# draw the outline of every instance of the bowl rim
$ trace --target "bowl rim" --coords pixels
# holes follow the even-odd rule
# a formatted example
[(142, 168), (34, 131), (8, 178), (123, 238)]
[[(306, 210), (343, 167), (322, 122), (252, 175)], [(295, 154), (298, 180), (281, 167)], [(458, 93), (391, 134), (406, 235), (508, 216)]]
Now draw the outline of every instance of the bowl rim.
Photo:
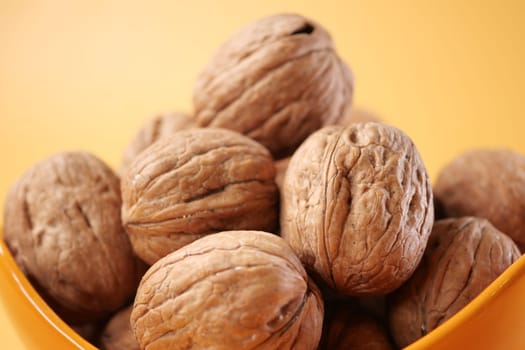
[[(86, 350), (96, 350), (98, 349), (82, 337), (55, 313), (53, 309), (49, 306), (35, 289), (17, 264), (6, 243), (3, 238), (3, 227), (0, 225), (0, 260), (1, 268), (5, 269), (10, 280), (5, 283), (13, 283), (24, 298), (30, 304), (43, 320), (53, 329), (66, 339), (74, 348)], [(6, 316), (11, 319), (9, 310)], [(20, 334), (17, 328), (16, 333), (20, 338)]]
[[(490, 284), (468, 304), (455, 314), (433, 330), (403, 349), (410, 350), (421, 350), (430, 349), (448, 335), (458, 329), (464, 324), (476, 317), (482, 311), (484, 307), (515, 282), (515, 277), (525, 273), (525, 255), (521, 255), (518, 259)], [(53, 328), (70, 342), (73, 347), (86, 350), (97, 350), (98, 348), (94, 346), (82, 337), (57, 315), (51, 307), (45, 302), (26, 277), (16, 262), (3, 238), (3, 227), (0, 225), (0, 263), (0, 267), (8, 271), (12, 282), (16, 285), (27, 302), (31, 304), (36, 312)]]
[(434, 349), (436, 344), (452, 333), (461, 329), (461, 325), (466, 324), (483, 312), (486, 305), (495, 299), (514, 283), (519, 276), (525, 274), (525, 256), (523, 254), (471, 301), (459, 311), (433, 330), (404, 348), (406, 350), (417, 350)]

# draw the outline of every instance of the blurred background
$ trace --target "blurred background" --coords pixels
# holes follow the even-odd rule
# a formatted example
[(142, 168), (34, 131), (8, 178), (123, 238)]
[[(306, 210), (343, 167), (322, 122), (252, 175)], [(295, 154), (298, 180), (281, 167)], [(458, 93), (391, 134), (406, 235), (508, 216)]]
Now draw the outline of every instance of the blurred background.
[[(144, 121), (157, 113), (172, 111), (192, 111), (192, 94), (195, 78), (217, 48), (229, 35), (254, 19), (279, 12), (297, 12), (317, 20), (331, 32), (340, 54), (353, 70), (355, 77), (355, 105), (369, 110), (388, 122), (402, 129), (413, 139), (423, 158), (433, 182), (441, 166), (463, 151), (478, 147), (503, 147), (525, 153), (525, 44), (525, 1), (468, 0), (460, 1), (379, 1), (284, 1), (270, 0), (259, 2), (226, 0), (220, 1), (88, 1), (0, 0), (0, 9), (0, 210), (9, 185), (34, 162), (60, 151), (84, 149), (94, 153), (115, 167), (119, 164), (124, 148)], [(11, 327), (0, 302), (0, 337), (7, 349), (23, 349)]]

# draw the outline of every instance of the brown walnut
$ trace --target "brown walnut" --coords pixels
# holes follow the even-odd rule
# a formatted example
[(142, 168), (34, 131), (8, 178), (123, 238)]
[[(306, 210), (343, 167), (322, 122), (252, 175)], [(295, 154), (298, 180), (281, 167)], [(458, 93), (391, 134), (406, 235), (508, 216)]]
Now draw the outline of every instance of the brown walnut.
[(145, 275), (138, 289), (131, 317), (132, 329), (141, 347), (152, 350), (171, 349), (258, 349), (301, 350), (316, 349), (321, 335), (323, 312), (323, 302), (318, 290), (309, 278), (299, 260), (284, 240), (278, 236), (260, 231), (227, 231), (204, 237), (170, 254), (156, 262)]
[(282, 185), (286, 171), (287, 170), (290, 159), (290, 157), (289, 157), (278, 160), (275, 163), (276, 172), (275, 181), (280, 191), (282, 189)]
[(131, 328), (130, 321), (132, 306), (129, 306), (113, 316), (106, 326), (101, 337), (101, 341), (102, 349), (107, 350), (141, 350), (138, 343)]
[(194, 126), (194, 119), (190, 116), (184, 113), (169, 113), (165, 114), (162, 114), (148, 120), (137, 133), (131, 142), (127, 147), (124, 153), (122, 163), (120, 169), (120, 174), (124, 174), (137, 155), (156, 141), (162, 138), (169, 137), (174, 133), (178, 131), (190, 128)]
[(328, 306), (332, 312), (326, 319), (324, 328), (324, 332), (319, 350), (393, 350), (392, 344), (390, 343), (389, 336), (387, 331), (381, 322), (369, 314), (363, 309), (349, 302), (338, 302)]
[(497, 228), (511, 237), (523, 253), (525, 249), (525, 156), (509, 150), (475, 150), (464, 153), (443, 168), (434, 187), (434, 192), (440, 213), (445, 217), (477, 216), (486, 218)]
[(281, 234), (290, 244), (307, 268), (316, 272), (327, 284), (343, 293), (351, 295), (384, 294), (397, 288), (410, 277), (419, 262), (425, 248), (433, 220), (433, 204), (429, 178), (419, 154), (411, 140), (401, 131), (393, 127), (378, 123), (364, 123), (343, 127), (333, 126), (322, 129), (310, 136), (292, 156), (284, 180), (281, 196)]
[(338, 120), (336, 124), (343, 126), (347, 126), (353, 123), (379, 122), (381, 122), (381, 120), (378, 116), (371, 112), (362, 108), (356, 107), (352, 107), (347, 110), (342, 117)]
[(183, 246), (205, 235), (225, 230), (246, 229), (273, 231), (277, 224), (277, 211), (278, 191), (274, 181), (275, 168), (270, 154), (262, 145), (238, 133), (223, 129), (196, 129), (176, 132), (171, 138), (158, 141), (139, 155), (122, 178), (122, 189), (123, 199), (122, 216), (124, 226), (129, 235), (136, 254), (150, 265), (170, 252)]
[(389, 320), (391, 332), (398, 346), (403, 347), (413, 342), (437, 327), (464, 307), (495, 279), (520, 256), (518, 248), (510, 238), (490, 224), (487, 220), (473, 217), (464, 217), (436, 221), (430, 237), (427, 249), (420, 265), (410, 280), (389, 297)]
[(127, 236), (121, 225), (120, 213), (121, 201), (119, 179), (110, 168), (93, 155), (82, 152), (68, 152), (57, 154), (36, 164), (18, 179), (8, 193), (4, 215), (5, 228), (4, 237), (17, 262), (59, 315), (69, 322), (78, 323), (103, 318), (123, 305), (132, 295), (138, 283), (138, 265)]
[(308, 135), (325, 124), (334, 124), (350, 105), (353, 89), (353, 80), (350, 70), (337, 55), (331, 37), (323, 27), (308, 18), (293, 14), (280, 14), (257, 20), (241, 30), (225, 42), (198, 78), (194, 92), (194, 102), (196, 121), (199, 126), (222, 127), (238, 131), (262, 143), (278, 158), (291, 154)]
[(103, 321), (99, 321), (95, 323), (89, 323), (78, 325), (71, 325), (72, 329), (85, 340), (92, 344), (93, 346), (97, 347), (99, 346), (100, 336), (102, 332), (104, 326)]

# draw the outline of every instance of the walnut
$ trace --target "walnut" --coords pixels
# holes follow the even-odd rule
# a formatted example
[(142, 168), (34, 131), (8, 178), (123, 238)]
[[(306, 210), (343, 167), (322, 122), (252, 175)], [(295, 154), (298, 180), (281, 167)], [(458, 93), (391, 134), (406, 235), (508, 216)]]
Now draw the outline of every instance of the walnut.
[(365, 312), (381, 322), (386, 323), (386, 299), (387, 295), (365, 295), (363, 296), (355, 297), (358, 304)]
[(353, 91), (353, 78), (349, 69), (337, 55), (331, 38), (327, 31), (317, 23), (307, 18), (293, 14), (280, 14), (257, 20), (238, 32), (225, 42), (198, 78), (194, 93), (194, 104), (197, 125), (222, 127), (238, 131), (262, 143), (278, 158), (291, 154), (308, 135), (325, 124), (332, 124), (343, 115), (350, 103)]
[(123, 305), (132, 295), (138, 283), (138, 265), (127, 236), (122, 227), (120, 217), (121, 200), (118, 176), (100, 160), (91, 154), (83, 152), (68, 152), (57, 154), (36, 164), (18, 179), (8, 193), (4, 214), (5, 226), (4, 237), (17, 262), (58, 314), (68, 322), (79, 323), (103, 318)]
[(276, 173), (275, 180), (276, 184), (280, 190), (282, 189), (282, 185), (284, 178), (284, 176), (288, 167), (289, 162), (291, 158), (287, 157), (288, 158), (283, 158), (275, 162)]
[(113, 316), (106, 326), (101, 337), (102, 349), (109, 350), (140, 350), (139, 345), (132, 331), (130, 323), (130, 319), (132, 308), (130, 305)]
[(96, 347), (99, 346), (99, 341), (103, 326), (102, 322), (98, 321), (100, 322), (94, 323), (89, 323), (78, 325), (72, 325), (71, 328), (79, 335), (94, 346)]
[(393, 127), (378, 123), (364, 123), (342, 127), (334, 126), (324, 128), (310, 136), (293, 155), (285, 176), (281, 196), (281, 234), (290, 244), (307, 268), (316, 272), (328, 285), (348, 295), (385, 294), (397, 288), (410, 277), (419, 262), (425, 248), (433, 221), (433, 207), (431, 187), (427, 173), (419, 154), (411, 140), (401, 131)]
[(427, 249), (420, 265), (410, 280), (389, 298), (389, 319), (392, 335), (399, 346), (404, 347), (434, 329), (460, 310), (473, 299), (520, 256), (519, 250), (510, 238), (490, 224), (487, 220), (473, 217), (464, 217), (436, 221), (430, 237)]
[(145, 275), (138, 289), (131, 317), (131, 325), (140, 346), (151, 350), (162, 349), (252, 349), (316, 349), (321, 335), (323, 312), (323, 302), (318, 290), (308, 277), (298, 258), (282, 238), (273, 234), (257, 231), (227, 231), (204, 237), (170, 254), (156, 262)]
[(184, 113), (168, 113), (166, 114), (162, 114), (148, 120), (142, 127), (135, 136), (124, 152), (122, 163), (120, 169), (120, 174), (124, 174), (132, 162), (137, 156), (141, 152), (156, 141), (162, 138), (168, 137), (177, 131), (178, 131), (190, 128), (194, 126), (194, 119), (190, 116)]
[(511, 237), (523, 253), (525, 249), (525, 156), (509, 150), (491, 150), (481, 149), (467, 152), (458, 157), (442, 169), (435, 185), (434, 191), (441, 214), (445, 217), (475, 216), (486, 218), (497, 228)]
[(262, 145), (238, 133), (223, 129), (196, 129), (176, 132), (170, 139), (160, 140), (139, 155), (122, 178), (123, 205), (122, 210), (123, 223), (137, 255), (150, 264), (172, 251), (181, 247), (205, 235), (225, 230), (248, 229), (273, 231), (277, 224), (277, 211), (278, 191), (274, 181), (275, 169), (271, 155)]
[(378, 122), (381, 122), (381, 119), (376, 115), (367, 110), (357, 107), (353, 107), (348, 109), (342, 117), (338, 120), (336, 124), (343, 126), (347, 126), (353, 123)]
[(325, 328), (321, 344), (318, 350), (345, 350), (349, 349), (354, 350), (392, 350), (393, 348), (390, 342), (388, 333), (383, 324), (360, 308), (353, 304), (348, 302), (344, 303), (339, 302), (334, 305), (330, 305), (333, 310), (332, 314), (327, 317)]

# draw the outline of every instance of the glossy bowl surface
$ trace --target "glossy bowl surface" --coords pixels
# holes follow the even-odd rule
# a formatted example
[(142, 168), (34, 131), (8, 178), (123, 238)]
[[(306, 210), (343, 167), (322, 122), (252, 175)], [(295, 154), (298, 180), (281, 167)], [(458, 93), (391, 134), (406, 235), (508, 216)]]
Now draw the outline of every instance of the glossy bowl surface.
[[(455, 349), (501, 349), (512, 350), (525, 349), (525, 264), (525, 256), (522, 256), (466, 307), (435, 330), (406, 348), (408, 350)], [(0, 290), (0, 298), (3, 302), (11, 320), (27, 349), (78, 349), (95, 350), (96, 348), (86, 341), (60, 319), (42, 299), (34, 289), (18, 267), (3, 240), (0, 240), (0, 280), (2, 284)]]

